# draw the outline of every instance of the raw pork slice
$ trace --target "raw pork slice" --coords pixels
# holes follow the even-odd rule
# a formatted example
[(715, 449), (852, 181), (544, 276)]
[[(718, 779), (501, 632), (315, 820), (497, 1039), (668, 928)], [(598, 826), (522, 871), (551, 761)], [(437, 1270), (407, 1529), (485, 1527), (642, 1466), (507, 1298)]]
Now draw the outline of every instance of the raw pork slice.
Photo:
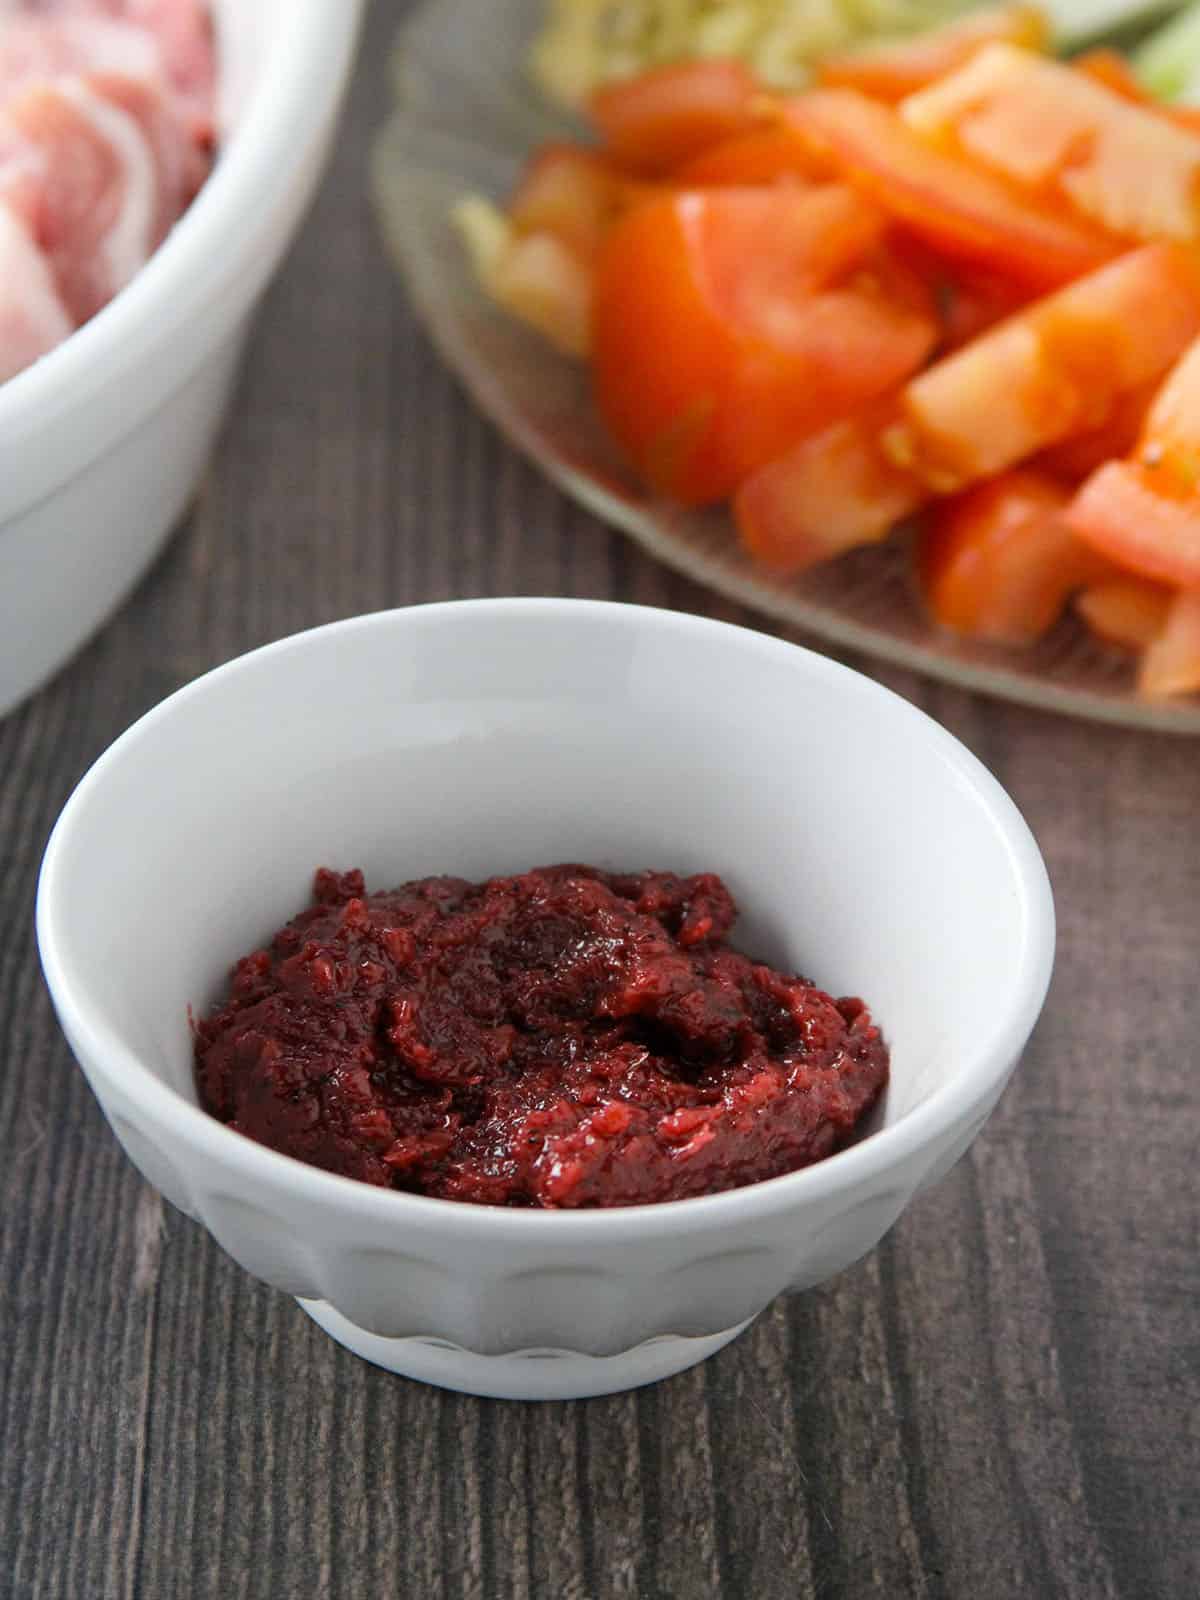
[(159, 79), (164, 74), (163, 52), (156, 38), (144, 28), (98, 16), (55, 16), (21, 14), (8, 18), (0, 11), (0, 99), (35, 81), (82, 73), (113, 72), (141, 79)]
[(0, 383), (13, 376), (67, 337), (73, 327), (56, 289), (52, 271), (27, 230), (10, 208), (0, 203)]
[[(139, 28), (156, 49), (162, 69), (176, 97), (180, 114), (192, 137), (210, 145), (213, 136), (216, 77), (216, 66), (212, 22), (204, 0), (0, 0), (0, 27), (5, 33), (20, 20), (51, 20), (61, 26), (101, 19)], [(95, 71), (119, 71), (142, 75), (131, 64), (114, 61), (106, 55), (87, 64)]]
[(163, 237), (176, 208), (140, 122), (89, 79), (71, 78), (32, 86), (11, 100), (0, 118), (0, 195), (23, 220), (49, 261), (61, 298), (75, 322), (85, 322), (131, 279)]
[(212, 22), (205, 0), (0, 0), (0, 382), (94, 315), (139, 271), (196, 194), (211, 168), (216, 80)]
[(192, 135), (210, 145), (214, 130), (216, 79), (216, 66), (212, 23), (207, 5), (198, 0), (111, 0), (111, 8), (115, 14), (148, 30), (158, 41), (168, 79), (174, 88), (182, 115)]

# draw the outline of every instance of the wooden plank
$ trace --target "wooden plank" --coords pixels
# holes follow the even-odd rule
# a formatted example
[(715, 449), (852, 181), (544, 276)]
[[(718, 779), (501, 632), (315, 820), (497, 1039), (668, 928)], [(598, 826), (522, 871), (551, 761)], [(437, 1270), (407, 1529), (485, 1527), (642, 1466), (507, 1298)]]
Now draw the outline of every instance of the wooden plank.
[(69, 789), (110, 740), (157, 699), (218, 661), (299, 628), (386, 605), (502, 592), (603, 596), (756, 620), (657, 566), (559, 495), (475, 414), (415, 323), (377, 247), (362, 186), (366, 144), (387, 103), (380, 63), (398, 9), (377, 5), (331, 177), (256, 330), (238, 400), (194, 513), (127, 607), (70, 669), (0, 730), (0, 1217), (0, 1600), (267, 1600), (393, 1594), (438, 1600), (778, 1600), (1040, 1595), (1072, 1600), (1135, 1600), (1200, 1593), (1200, 1215), (1196, 1179), (1195, 969), (1200, 920), (1200, 765), (1195, 744), (1104, 730), (991, 703), (891, 670), (876, 674), (946, 723), (998, 773), (1039, 833), (1059, 895), (1061, 955), (1050, 1007), (1011, 1090), (970, 1158), (904, 1218), (880, 1251), (830, 1285), (780, 1303), (706, 1366), (651, 1390), (573, 1405), (515, 1406), (442, 1393), (374, 1370), (334, 1346), (289, 1300), (249, 1280), (196, 1225), (163, 1207), (122, 1159), (60, 1037), (38, 972), (31, 923), (38, 856)]

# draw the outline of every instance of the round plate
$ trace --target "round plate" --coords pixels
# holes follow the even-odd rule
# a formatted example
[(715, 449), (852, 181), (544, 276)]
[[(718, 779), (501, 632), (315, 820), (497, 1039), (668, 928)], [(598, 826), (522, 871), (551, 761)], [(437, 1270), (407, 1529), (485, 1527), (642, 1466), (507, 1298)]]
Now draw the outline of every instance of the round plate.
[(544, 0), (432, 0), (403, 30), (395, 63), (399, 108), (380, 136), (374, 162), (375, 195), (389, 248), (444, 359), (502, 431), (568, 493), (672, 567), (753, 608), (844, 647), (1014, 701), (1094, 719), (1179, 733), (1200, 733), (1200, 703), (1195, 698), (1155, 704), (1136, 699), (1128, 659), (1100, 647), (1070, 618), (1030, 650), (1017, 652), (952, 639), (930, 627), (913, 592), (909, 552), (901, 537), (789, 580), (763, 571), (741, 552), (727, 511), (686, 512), (653, 499), (631, 476), (594, 414), (585, 368), (558, 355), (490, 303), (475, 284), (461, 241), (448, 219), (452, 205), (468, 191), (504, 197), (530, 147), (541, 139), (576, 135), (578, 127), (539, 100), (524, 76), (524, 53), (541, 17)]

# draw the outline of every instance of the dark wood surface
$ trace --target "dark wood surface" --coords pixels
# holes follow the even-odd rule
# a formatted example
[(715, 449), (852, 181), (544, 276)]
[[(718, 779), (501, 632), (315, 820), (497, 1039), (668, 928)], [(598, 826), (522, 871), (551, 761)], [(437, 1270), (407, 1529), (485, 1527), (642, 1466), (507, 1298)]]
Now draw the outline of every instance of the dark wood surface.
[(658, 1387), (605, 1400), (537, 1406), (475, 1401), (385, 1375), (337, 1348), (286, 1298), (250, 1280), (197, 1226), (165, 1207), (121, 1156), (57, 1030), (35, 958), (31, 913), (39, 856), (56, 813), (87, 766), (138, 714), (208, 666), (299, 628), (373, 608), (446, 597), (522, 593), (613, 597), (755, 620), (664, 571), (564, 499), (501, 443), (438, 364), (383, 261), (362, 192), (366, 143), (386, 108), (382, 58), (397, 8), (376, 6), (332, 174), (258, 325), (236, 406), (195, 511), (130, 603), (83, 655), (0, 732), (0, 1478), (1, 1600), (280, 1600), (404, 1595), (435, 1600), (921, 1597), (1187, 1600), (1200, 1593), (1200, 1269), (1198, 1259), (1200, 744), (1096, 728), (989, 702), (892, 670), (876, 674), (947, 723), (1008, 785), (1041, 840), (1057, 890), (1061, 925), (1057, 975), (1044, 1019), (1016, 1079), (971, 1155), (861, 1265), (820, 1289), (779, 1302), (715, 1360)]

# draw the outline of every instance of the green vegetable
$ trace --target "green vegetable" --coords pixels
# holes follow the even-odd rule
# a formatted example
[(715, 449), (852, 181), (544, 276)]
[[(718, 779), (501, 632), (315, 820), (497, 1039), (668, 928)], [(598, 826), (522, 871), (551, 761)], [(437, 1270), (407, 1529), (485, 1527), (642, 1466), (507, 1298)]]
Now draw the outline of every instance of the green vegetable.
[(1200, 4), (1193, 4), (1152, 36), (1133, 55), (1133, 65), (1138, 75), (1152, 93), (1165, 100), (1200, 101)]
[(1066, 53), (1117, 36), (1135, 36), (1151, 22), (1178, 8), (1179, 0), (1035, 0), (1050, 20), (1052, 33), (1059, 48)]
[(531, 52), (531, 70), (540, 87), (553, 101), (577, 107), (599, 83), (631, 76), (652, 66), (685, 58), (738, 55), (754, 67), (765, 82), (783, 88), (802, 87), (816, 58), (869, 38), (916, 34), (972, 8), (971, 0), (550, 0), (549, 17)]
[[(784, 89), (802, 87), (819, 57), (866, 41), (916, 35), (977, 7), (980, 0), (548, 0), (548, 18), (531, 51), (530, 66), (535, 80), (552, 101), (578, 108), (594, 87), (676, 59), (737, 55), (754, 67), (765, 82)], [(1066, 53), (1117, 35), (1137, 37), (1152, 21), (1177, 8), (1179, 0), (1043, 0), (1057, 46)], [(1135, 64), (1150, 88), (1167, 98), (1180, 97), (1191, 87), (1200, 100), (1200, 2), (1150, 40), (1135, 57)]]

